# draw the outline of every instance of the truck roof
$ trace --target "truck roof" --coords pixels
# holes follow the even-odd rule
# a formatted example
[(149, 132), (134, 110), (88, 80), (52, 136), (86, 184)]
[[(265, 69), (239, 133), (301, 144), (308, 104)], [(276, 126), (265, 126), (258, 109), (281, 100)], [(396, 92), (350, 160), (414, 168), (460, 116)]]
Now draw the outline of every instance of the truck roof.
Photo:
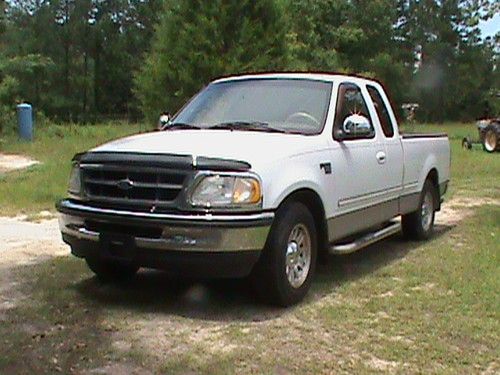
[(339, 80), (344, 80), (347, 78), (354, 83), (364, 84), (371, 83), (371, 84), (380, 83), (375, 80), (362, 77), (350, 74), (335, 73), (315, 72), (275, 72), (273, 73), (266, 73), (248, 74), (234, 75), (220, 78), (214, 81), (213, 83), (253, 79), (302, 79), (332, 82)]

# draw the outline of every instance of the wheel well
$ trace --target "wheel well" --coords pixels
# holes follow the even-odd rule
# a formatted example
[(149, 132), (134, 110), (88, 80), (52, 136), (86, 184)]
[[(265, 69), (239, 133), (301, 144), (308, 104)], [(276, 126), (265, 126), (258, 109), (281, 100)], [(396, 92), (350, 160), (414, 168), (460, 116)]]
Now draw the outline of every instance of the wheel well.
[(435, 188), (437, 193), (435, 197), (436, 199), (435, 206), (437, 207), (437, 211), (441, 210), (440, 209), (441, 201), (440, 197), (438, 173), (436, 169), (434, 167), (428, 174), (426, 178), (426, 180), (430, 180), (433, 184)]
[(314, 219), (317, 231), (318, 245), (318, 260), (322, 263), (326, 262), (328, 251), (328, 232), (325, 212), (323, 203), (319, 195), (313, 189), (301, 189), (292, 193), (285, 198), (280, 205), (281, 206), (289, 202), (299, 202), (305, 205), (311, 213)]

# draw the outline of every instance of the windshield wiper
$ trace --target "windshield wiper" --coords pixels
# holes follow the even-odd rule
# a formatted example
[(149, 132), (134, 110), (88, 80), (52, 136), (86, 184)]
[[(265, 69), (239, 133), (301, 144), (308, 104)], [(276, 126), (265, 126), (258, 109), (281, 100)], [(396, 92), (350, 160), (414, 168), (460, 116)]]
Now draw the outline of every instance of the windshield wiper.
[(165, 126), (163, 130), (190, 130), (197, 129), (195, 130), (202, 129), (202, 127), (188, 123), (176, 122), (177, 123), (172, 123), (168, 125)]
[(268, 123), (255, 121), (254, 122), (246, 121), (234, 121), (232, 122), (225, 122), (214, 125), (209, 128), (210, 129), (230, 130), (253, 131), (275, 132), (278, 133), (288, 133), (284, 130), (278, 128), (270, 127)]

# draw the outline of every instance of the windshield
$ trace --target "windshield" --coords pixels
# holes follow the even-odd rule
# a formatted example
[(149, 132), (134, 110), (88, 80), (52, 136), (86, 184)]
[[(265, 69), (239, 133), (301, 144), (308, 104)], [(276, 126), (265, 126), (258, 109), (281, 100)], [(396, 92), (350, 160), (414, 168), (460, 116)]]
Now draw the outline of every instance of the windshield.
[(215, 83), (210, 85), (203, 90), (177, 114), (171, 123), (176, 129), (189, 128), (205, 128), (262, 131), (277, 131), (286, 133), (317, 134), (321, 132), (325, 124), (333, 84), (327, 82), (302, 79), (248, 79)]

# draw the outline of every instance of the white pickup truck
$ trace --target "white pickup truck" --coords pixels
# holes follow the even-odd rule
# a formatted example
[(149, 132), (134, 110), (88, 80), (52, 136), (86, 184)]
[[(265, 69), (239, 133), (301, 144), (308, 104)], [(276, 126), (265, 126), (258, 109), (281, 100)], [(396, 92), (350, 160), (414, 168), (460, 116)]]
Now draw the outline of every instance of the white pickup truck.
[(371, 80), (344, 75), (287, 73), (234, 76), (212, 82), (191, 99), (160, 131), (120, 139), (74, 157), (67, 198), (57, 203), (62, 235), (76, 256), (85, 258), (90, 268), (102, 280), (131, 277), (142, 267), (163, 269), (183, 276), (206, 277), (250, 277), (259, 292), (272, 303), (285, 306), (297, 303), (305, 296), (313, 278), (317, 261), (324, 260), (329, 253), (346, 254), (400, 231), (412, 239), (428, 239), (433, 232), (434, 216), (439, 209), (449, 181), (450, 149), (447, 135), (401, 135), (390, 103), (381, 85)]

